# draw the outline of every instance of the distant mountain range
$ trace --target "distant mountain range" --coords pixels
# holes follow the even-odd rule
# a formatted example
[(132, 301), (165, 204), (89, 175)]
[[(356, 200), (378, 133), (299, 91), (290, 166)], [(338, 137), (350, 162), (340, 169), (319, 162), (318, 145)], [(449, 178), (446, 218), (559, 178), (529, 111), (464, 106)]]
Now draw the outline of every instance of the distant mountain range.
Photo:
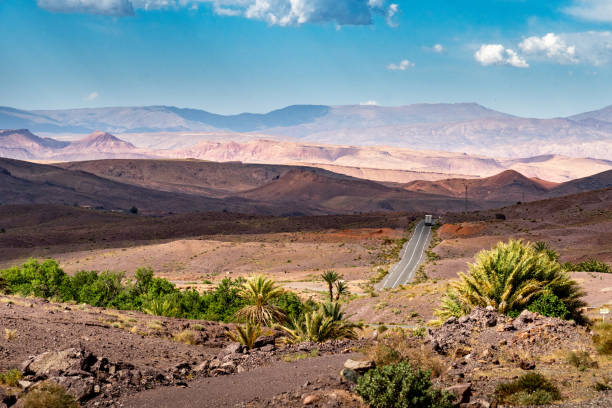
[(124, 158), (139, 159), (149, 158), (196, 159), (223, 162), (237, 161), (247, 163), (297, 165), (316, 167), (353, 177), (382, 182), (406, 183), (415, 180), (437, 180), (449, 178), (470, 178), (487, 177), (506, 170), (516, 170), (529, 177), (534, 177), (555, 182), (563, 182), (612, 169), (612, 161), (588, 158), (574, 158), (552, 155), (513, 159), (497, 159), (485, 156), (460, 153), (428, 151), (394, 147), (330, 145), (308, 142), (295, 142), (278, 140), (254, 139), (243, 141), (205, 141), (188, 148), (166, 149), (153, 149), (139, 148), (106, 132), (95, 132), (83, 138), (69, 142), (40, 137), (25, 129), (0, 131), (0, 156), (23, 160), (52, 161), (69, 161)]
[[(202, 110), (166, 106), (126, 107), (56, 110), (38, 110), (28, 111), (0, 106), (0, 129), (28, 129), (33, 132), (64, 134), (84, 134), (98, 130), (117, 134), (170, 132), (166, 145), (192, 146), (207, 139), (211, 133), (221, 133), (227, 138), (246, 133), (252, 136), (259, 134), (297, 140), (333, 144), (368, 145), (382, 145), (441, 151), (452, 151), (512, 158), (550, 154), (609, 159), (612, 155), (612, 106), (595, 111), (583, 113), (566, 118), (544, 119), (522, 118), (495, 111), (474, 103), (420, 104), (396, 107), (350, 105), (346, 106), (296, 105), (263, 114), (218, 115)], [(159, 148), (159, 138), (123, 135), (122, 139), (132, 142), (139, 148)], [(208, 135), (197, 135), (206, 131)]]

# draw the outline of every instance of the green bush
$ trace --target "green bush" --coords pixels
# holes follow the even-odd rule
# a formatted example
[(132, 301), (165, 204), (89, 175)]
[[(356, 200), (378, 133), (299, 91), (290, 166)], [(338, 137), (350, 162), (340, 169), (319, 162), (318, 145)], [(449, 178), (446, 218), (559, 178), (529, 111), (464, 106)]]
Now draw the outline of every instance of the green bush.
[(579, 263), (574, 264), (570, 262), (567, 262), (562, 265), (565, 270), (579, 272), (593, 272), (608, 273), (612, 273), (610, 265), (595, 259), (589, 259)]
[(563, 319), (570, 317), (570, 313), (565, 305), (557, 296), (550, 292), (545, 292), (533, 301), (527, 308), (529, 311), (550, 317), (555, 317)]
[(22, 372), (16, 369), (11, 369), (6, 372), (2, 373), (0, 373), (0, 384), (2, 384), (11, 387), (17, 387), (19, 384), (19, 380), (21, 380), (22, 376)]
[[(246, 302), (239, 294), (244, 282), (242, 278), (234, 279), (223, 279), (217, 287), (201, 294), (194, 290), (182, 291), (166, 279), (156, 278), (151, 268), (140, 268), (136, 272), (133, 280), (126, 279), (124, 274), (120, 272), (79, 271), (72, 276), (67, 275), (54, 260), (39, 261), (32, 259), (22, 265), (0, 271), (0, 290), (10, 294), (32, 295), (39, 297), (84, 303), (94, 306), (112, 308), (123, 310), (136, 310), (162, 316), (230, 322), (235, 320), (235, 313), (245, 306)], [(296, 294), (285, 292), (274, 302), (287, 316), (297, 319), (310, 309), (308, 303), (304, 305)]]
[(544, 405), (561, 399), (561, 395), (557, 387), (553, 384), (544, 376), (535, 372), (525, 374), (514, 381), (507, 383), (502, 383), (497, 386), (495, 392), (495, 397), (498, 403), (516, 405)]
[(449, 393), (436, 388), (431, 384), (431, 371), (412, 367), (408, 361), (404, 361), (397, 364), (391, 364), (383, 367), (370, 370), (366, 374), (359, 378), (356, 390), (369, 405), (375, 408), (448, 408), (452, 407), (453, 396)]

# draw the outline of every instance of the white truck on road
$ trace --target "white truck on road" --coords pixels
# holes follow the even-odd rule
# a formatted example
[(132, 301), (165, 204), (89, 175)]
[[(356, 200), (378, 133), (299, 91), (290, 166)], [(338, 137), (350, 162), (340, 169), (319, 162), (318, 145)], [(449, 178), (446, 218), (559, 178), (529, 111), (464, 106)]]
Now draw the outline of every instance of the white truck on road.
[(433, 224), (433, 219), (432, 215), (425, 215), (425, 225), (428, 226), (432, 226)]

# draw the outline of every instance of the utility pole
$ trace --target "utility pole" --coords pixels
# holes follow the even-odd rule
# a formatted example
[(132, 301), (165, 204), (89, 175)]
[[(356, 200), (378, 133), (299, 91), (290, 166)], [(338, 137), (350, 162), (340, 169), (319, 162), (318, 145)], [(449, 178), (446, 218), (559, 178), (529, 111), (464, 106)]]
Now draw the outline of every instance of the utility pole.
[(465, 211), (467, 214), (468, 208), (468, 185), (466, 182), (465, 187)]

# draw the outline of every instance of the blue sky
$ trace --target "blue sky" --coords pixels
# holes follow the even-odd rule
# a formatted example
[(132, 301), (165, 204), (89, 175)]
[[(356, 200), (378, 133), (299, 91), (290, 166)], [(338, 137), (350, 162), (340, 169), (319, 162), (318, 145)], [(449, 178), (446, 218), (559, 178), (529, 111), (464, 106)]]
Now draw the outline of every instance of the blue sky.
[(31, 109), (142, 105), (171, 105), (200, 108), (219, 113), (263, 112), (293, 104), (360, 104), (398, 105), (422, 102), (477, 102), (495, 109), (524, 116), (545, 117), (568, 115), (612, 104), (612, 0), (427, 0), (49, 0), (0, 0), (0, 105)]

